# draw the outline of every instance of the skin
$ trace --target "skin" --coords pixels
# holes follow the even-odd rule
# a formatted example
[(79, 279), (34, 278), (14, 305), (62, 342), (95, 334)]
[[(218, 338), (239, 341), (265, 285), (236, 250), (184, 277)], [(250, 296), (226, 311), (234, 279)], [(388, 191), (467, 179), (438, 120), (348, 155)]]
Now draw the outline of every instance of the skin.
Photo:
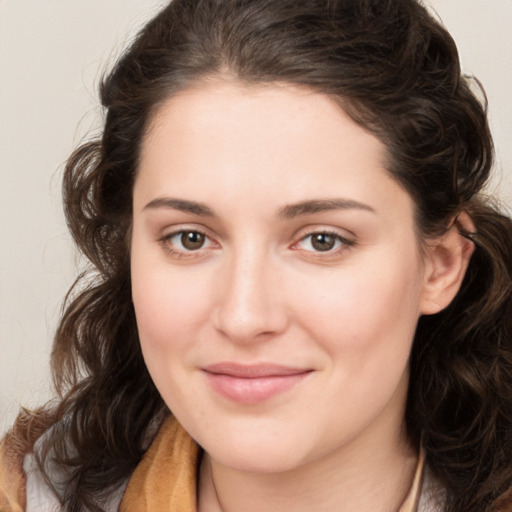
[[(220, 80), (184, 90), (163, 103), (152, 120), (144, 140), (134, 192), (131, 256), (133, 297), (143, 354), (153, 379), (169, 408), (204, 450), (199, 487), (199, 511), (326, 511), (397, 510), (409, 489), (416, 462), (416, 451), (404, 437), (403, 422), (408, 382), (408, 360), (418, 316), (442, 309), (455, 293), (463, 270), (461, 237), (452, 236), (456, 252), (439, 242), (432, 250), (421, 250), (415, 226), (413, 200), (385, 169), (386, 149), (379, 140), (356, 124), (328, 97), (290, 85), (250, 86)], [(245, 365), (272, 363), (308, 372), (291, 388), (254, 403), (239, 403), (216, 392), (204, 368), (223, 361)], [(312, 244), (312, 233), (328, 233), (334, 245), (327, 251)], [(204, 234), (204, 245), (184, 246), (182, 233)]]

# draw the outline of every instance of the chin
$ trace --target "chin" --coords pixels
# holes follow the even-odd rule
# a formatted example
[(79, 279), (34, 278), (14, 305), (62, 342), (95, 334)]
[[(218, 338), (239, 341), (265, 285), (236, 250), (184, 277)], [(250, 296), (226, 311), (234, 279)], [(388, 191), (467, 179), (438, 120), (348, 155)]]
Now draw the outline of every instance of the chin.
[(267, 443), (256, 446), (231, 448), (227, 447), (227, 451), (221, 451), (220, 447), (216, 447), (212, 452), (208, 452), (211, 457), (219, 463), (236, 471), (255, 473), (282, 473), (290, 471), (296, 468), (302, 464), (301, 458), (297, 454), (296, 450), (289, 450), (277, 449)]
[(308, 447), (305, 442), (304, 436), (297, 432), (290, 431), (289, 425), (285, 430), (281, 425), (264, 424), (254, 420), (252, 427), (247, 425), (234, 425), (217, 430), (213, 428), (203, 435), (199, 434), (196, 438), (207, 453), (218, 463), (237, 471), (261, 473), (275, 473), (286, 472), (302, 465), (313, 456), (314, 446)]

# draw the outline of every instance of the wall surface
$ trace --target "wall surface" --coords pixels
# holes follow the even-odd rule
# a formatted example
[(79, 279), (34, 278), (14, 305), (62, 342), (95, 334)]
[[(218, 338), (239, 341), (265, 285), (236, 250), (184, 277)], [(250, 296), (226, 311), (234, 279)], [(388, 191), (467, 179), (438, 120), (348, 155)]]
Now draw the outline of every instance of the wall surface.
[[(64, 294), (82, 265), (75, 253), (66, 230), (60, 198), (60, 186), (63, 164), (73, 148), (88, 134), (97, 131), (101, 117), (96, 98), (96, 89), (101, 74), (142, 23), (166, 2), (162, 0), (89, 0), (85, 3), (60, 0), (0, 0), (0, 433), (12, 422), (20, 404), (32, 407), (50, 397), (48, 360), (51, 342)], [(451, 31), (460, 48), (464, 70), (479, 77), (488, 92), (492, 128), (498, 150), (497, 177), (494, 186), (508, 205), (512, 205), (512, 104), (509, 91), (512, 75), (512, 0), (431, 0), (431, 4)]]

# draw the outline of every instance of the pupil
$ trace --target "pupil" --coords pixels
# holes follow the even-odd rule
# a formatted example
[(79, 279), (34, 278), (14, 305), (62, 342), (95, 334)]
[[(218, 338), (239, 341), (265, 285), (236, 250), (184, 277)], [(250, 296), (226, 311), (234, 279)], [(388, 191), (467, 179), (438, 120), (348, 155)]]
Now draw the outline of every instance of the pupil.
[(327, 251), (333, 248), (335, 244), (335, 240), (333, 236), (324, 233), (314, 235), (312, 240), (312, 244), (315, 249), (319, 251)]
[(200, 249), (203, 245), (206, 237), (202, 234), (197, 232), (187, 232), (182, 234), (181, 238), (181, 242), (184, 247), (189, 250), (195, 250)]

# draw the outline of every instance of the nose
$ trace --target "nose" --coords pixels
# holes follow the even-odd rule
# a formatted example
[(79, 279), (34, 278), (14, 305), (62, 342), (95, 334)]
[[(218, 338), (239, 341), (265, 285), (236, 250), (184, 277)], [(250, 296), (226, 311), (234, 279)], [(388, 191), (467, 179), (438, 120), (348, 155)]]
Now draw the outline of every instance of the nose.
[(246, 343), (270, 338), (283, 332), (288, 324), (288, 317), (284, 302), (283, 292), (279, 277), (279, 272), (265, 254), (259, 254), (254, 251), (247, 251), (226, 262), (224, 267), (218, 276), (218, 301), (214, 317), (215, 328), (233, 341), (239, 343)]

